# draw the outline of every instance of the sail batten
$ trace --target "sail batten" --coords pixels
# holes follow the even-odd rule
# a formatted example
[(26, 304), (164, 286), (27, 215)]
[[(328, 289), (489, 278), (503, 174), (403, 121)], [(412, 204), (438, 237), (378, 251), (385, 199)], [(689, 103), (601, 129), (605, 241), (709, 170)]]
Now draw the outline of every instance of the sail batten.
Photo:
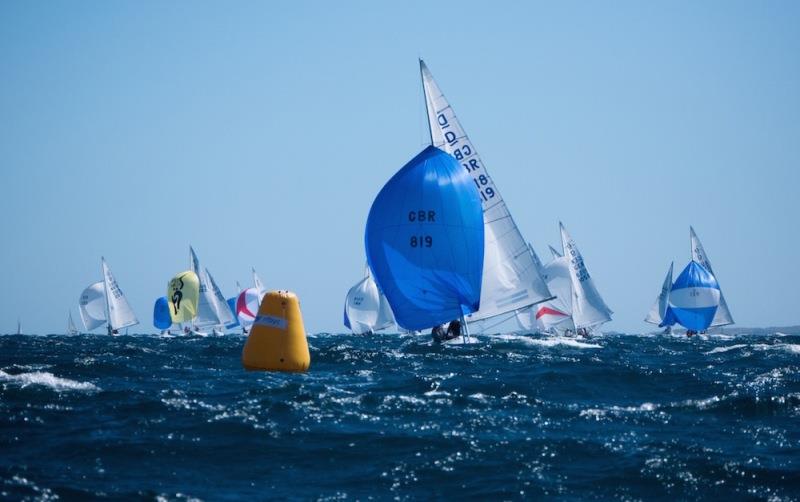
[[(529, 254), (523, 251), (528, 247), (494, 182), (486, 170), (482, 160), (472, 144), (449, 103), (444, 96), (424, 62), (420, 59), (420, 66), (432, 145), (450, 153), (468, 174), (479, 194), (483, 212), (483, 220), (486, 227), (483, 278), (481, 293), (480, 310), (466, 317), (468, 321), (473, 322), (515, 311), (544, 301), (551, 296), (546, 284), (531, 265)], [(501, 301), (515, 295), (517, 301), (509, 302)]]

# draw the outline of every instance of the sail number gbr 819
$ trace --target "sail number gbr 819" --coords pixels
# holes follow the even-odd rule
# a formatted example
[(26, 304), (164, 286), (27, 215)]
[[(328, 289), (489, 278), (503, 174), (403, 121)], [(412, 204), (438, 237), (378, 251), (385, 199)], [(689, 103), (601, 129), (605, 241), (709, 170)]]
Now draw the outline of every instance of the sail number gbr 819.
[[(408, 212), (408, 221), (412, 223), (434, 223), (436, 220), (436, 215), (435, 211), (429, 210), (417, 210)], [(417, 234), (410, 236), (409, 245), (414, 248), (431, 248), (433, 245), (433, 240), (432, 236), (425, 234)]]

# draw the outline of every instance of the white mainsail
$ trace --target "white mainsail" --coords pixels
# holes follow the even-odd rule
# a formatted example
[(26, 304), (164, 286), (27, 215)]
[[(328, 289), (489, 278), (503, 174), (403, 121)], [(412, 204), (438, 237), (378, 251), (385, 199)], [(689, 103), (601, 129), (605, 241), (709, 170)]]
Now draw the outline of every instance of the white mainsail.
[(86, 331), (90, 331), (103, 325), (106, 321), (106, 311), (105, 288), (103, 280), (87, 287), (82, 293), (79, 300), (79, 312)]
[(68, 320), (67, 333), (71, 335), (77, 334), (79, 332), (78, 331), (74, 322), (71, 313), (71, 309), (68, 313)]
[(199, 279), (199, 297), (196, 317), (192, 321), (193, 327), (207, 327), (221, 324), (215, 308), (216, 299), (205, 273), (200, 266), (198, 256), (190, 245), (190, 254), (191, 270), (196, 274)]
[(131, 307), (119, 286), (105, 260), (101, 258), (104, 282), (104, 286), (106, 299), (107, 317), (109, 326), (109, 331), (117, 330), (138, 324), (138, 320), (135, 315)]
[(258, 292), (259, 298), (259, 302), (267, 292), (263, 284), (254, 267), (252, 267), (252, 272), (254, 287)]
[(234, 322), (233, 314), (226, 300), (209, 271), (206, 267), (205, 272), (213, 295), (214, 303), (213, 305), (215, 313), (220, 325), (225, 326)]
[(485, 168), (481, 159), (460, 124), (453, 110), (442, 93), (424, 62), (420, 59), (420, 65), (432, 144), (454, 156), (470, 174), (478, 190), (483, 206), (485, 229), (485, 241), (483, 276), (481, 288), (480, 310), (466, 317), (467, 321), (477, 321), (515, 311), (553, 298), (545, 283), (539, 275), (523, 238), (497, 188)]
[(574, 241), (569, 235), (561, 222), (560, 227), (564, 257), (568, 262), (572, 288), (572, 318), (576, 329), (594, 327), (611, 320), (611, 314), (613, 313), (605, 303), (595, 286), (582, 257)]
[(349, 322), (351, 331), (356, 334), (369, 333), (390, 327), (395, 322), (387, 300), (377, 286), (367, 266), (365, 273), (365, 277), (349, 290), (346, 296), (345, 307), (345, 314)]
[(672, 286), (673, 267), (674, 263), (671, 263), (667, 274), (663, 283), (661, 291), (659, 295), (656, 299), (647, 316), (645, 322), (658, 325), (662, 323), (666, 315), (669, 304), (669, 297)]
[[(718, 280), (718, 278), (714, 272), (709, 259), (702, 245), (693, 228), (690, 225), (690, 236), (692, 252), (692, 260), (698, 263), (711, 273)], [(725, 299), (720, 289), (720, 296), (719, 305), (710, 327), (716, 327), (734, 324), (733, 320)]]

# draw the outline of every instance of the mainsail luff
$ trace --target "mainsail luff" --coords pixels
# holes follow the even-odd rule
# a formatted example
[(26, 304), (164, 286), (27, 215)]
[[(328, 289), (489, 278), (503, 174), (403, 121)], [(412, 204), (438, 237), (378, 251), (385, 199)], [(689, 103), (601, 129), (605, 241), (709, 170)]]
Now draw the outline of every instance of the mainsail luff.
[[(702, 266), (709, 272), (716, 277), (707, 255), (702, 245), (693, 228), (690, 225), (690, 230), (691, 252), (692, 260), (698, 263)], [(717, 327), (735, 324), (724, 296), (720, 291), (719, 305), (710, 327)]]
[(424, 62), (420, 59), (420, 66), (432, 145), (441, 149), (454, 156), (461, 166), (467, 170), (478, 190), (482, 204), (485, 230), (485, 242), (483, 278), (479, 311), (465, 317), (468, 322), (477, 321), (515, 311), (551, 299), (552, 295), (539, 275), (528, 251), (528, 247), (498, 190), (456, 116)]

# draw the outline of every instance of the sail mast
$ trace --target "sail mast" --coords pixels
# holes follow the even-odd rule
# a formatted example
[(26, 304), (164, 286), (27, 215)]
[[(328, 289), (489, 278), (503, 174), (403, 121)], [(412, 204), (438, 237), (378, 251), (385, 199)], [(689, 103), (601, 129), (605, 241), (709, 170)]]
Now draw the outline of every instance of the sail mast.
[(105, 310), (107, 326), (107, 332), (110, 336), (113, 332), (112, 322), (110, 314), (108, 283), (106, 273), (106, 266), (105, 262), (104, 257), (101, 256), (101, 266), (103, 278), (103, 284), (105, 299)]
[(423, 91), (423, 96), (425, 104), (427, 123), (429, 132), (430, 144), (433, 145), (434, 143), (433, 133), (430, 118), (430, 111), (426, 89), (424, 76), (423, 69), (427, 69), (425, 64), (423, 60), (419, 57), (420, 75)]

